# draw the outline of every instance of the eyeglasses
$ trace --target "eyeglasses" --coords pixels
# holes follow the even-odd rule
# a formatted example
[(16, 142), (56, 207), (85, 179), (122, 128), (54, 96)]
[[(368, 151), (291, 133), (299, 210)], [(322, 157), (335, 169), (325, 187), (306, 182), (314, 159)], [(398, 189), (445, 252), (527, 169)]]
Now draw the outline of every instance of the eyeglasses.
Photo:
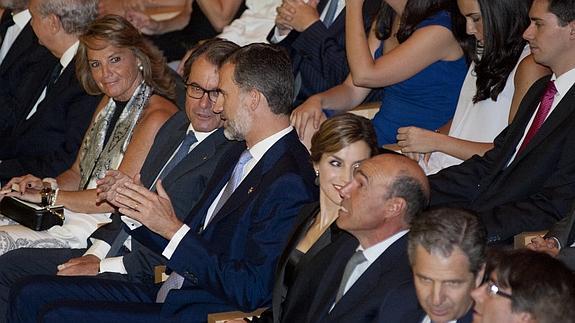
[(497, 295), (501, 296), (505, 298), (512, 299), (512, 295), (508, 293), (501, 291), (501, 290), (493, 281), (489, 280), (488, 282), (487, 280), (487, 290), (489, 295), (492, 296)]
[(211, 90), (207, 90), (203, 88), (196, 83), (186, 83), (186, 92), (189, 97), (196, 99), (202, 99), (207, 92), (208, 98), (212, 103), (216, 103), (220, 91), (219, 89)]

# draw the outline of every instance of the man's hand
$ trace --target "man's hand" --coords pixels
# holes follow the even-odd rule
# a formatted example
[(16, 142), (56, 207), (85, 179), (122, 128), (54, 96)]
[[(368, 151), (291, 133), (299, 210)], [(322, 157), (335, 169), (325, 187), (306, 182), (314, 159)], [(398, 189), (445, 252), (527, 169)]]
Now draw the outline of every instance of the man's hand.
[(163, 187), (161, 180), (158, 180), (156, 186), (157, 194), (150, 191), (137, 183), (128, 183), (123, 187), (118, 189), (118, 194), (116, 200), (120, 206), (119, 211), (123, 214), (140, 222), (151, 230), (170, 240), (183, 224), (177, 217), (174, 210), (170, 199)]
[(302, 0), (283, 0), (281, 5), (277, 8), (276, 24), (280, 29), (280, 34), (288, 29), (293, 29), (299, 32), (306, 30), (307, 28), (320, 19), (319, 13), (318, 13), (316, 8), (319, 0), (311, 0), (307, 3)]
[(160, 22), (153, 19), (148, 15), (140, 11), (131, 10), (126, 12), (126, 19), (136, 27), (142, 33), (146, 35), (154, 35), (160, 33)]
[(58, 270), (57, 275), (62, 276), (94, 276), (99, 273), (100, 259), (94, 255), (86, 255), (81, 257), (71, 259), (67, 262), (58, 266)]
[(557, 257), (559, 253), (559, 247), (556, 240), (553, 238), (544, 238), (539, 236), (532, 239), (531, 242), (527, 245), (527, 249), (528, 248), (535, 251), (547, 253), (553, 257)]
[(104, 178), (97, 180), (97, 202), (100, 203), (106, 201), (115, 206), (119, 207), (115, 199), (117, 195), (117, 188), (124, 187), (126, 183), (134, 183), (134, 180), (127, 175), (117, 170), (108, 170)]

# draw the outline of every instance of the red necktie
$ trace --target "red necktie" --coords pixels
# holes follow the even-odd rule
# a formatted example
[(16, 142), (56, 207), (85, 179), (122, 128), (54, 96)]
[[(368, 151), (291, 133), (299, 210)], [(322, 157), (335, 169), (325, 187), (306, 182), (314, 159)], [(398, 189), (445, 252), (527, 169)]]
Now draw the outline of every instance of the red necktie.
[(547, 116), (548, 115), (553, 103), (555, 94), (558, 92), (554, 84), (554, 81), (550, 80), (547, 85), (546, 89), (542, 96), (539, 107), (532, 123), (519, 149), (518, 154), (526, 147), (545, 121)]

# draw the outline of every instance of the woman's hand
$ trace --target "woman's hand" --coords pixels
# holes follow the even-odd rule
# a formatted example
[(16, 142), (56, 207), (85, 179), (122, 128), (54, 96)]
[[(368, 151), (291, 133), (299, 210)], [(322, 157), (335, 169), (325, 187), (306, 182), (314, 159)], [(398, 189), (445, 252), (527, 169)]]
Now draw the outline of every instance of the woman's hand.
[(37, 203), (41, 202), (40, 190), (44, 187), (41, 179), (29, 174), (21, 177), (15, 177), (10, 180), (7, 184), (3, 186), (0, 192), (1, 196), (13, 196), (30, 202)]
[(316, 96), (312, 96), (294, 110), (291, 115), (290, 119), (292, 124), (297, 131), (300, 139), (306, 138), (306, 127), (308, 130), (308, 123), (312, 123), (314, 131), (317, 131), (322, 121), (326, 119), (326, 117), (322, 110), (321, 102), (320, 98)]
[(134, 26), (144, 34), (149, 35), (154, 35), (159, 33), (160, 23), (141, 11), (130, 10), (126, 12), (126, 19), (131, 22)]
[(437, 147), (438, 133), (424, 129), (416, 127), (411, 126), (409, 127), (403, 127), (399, 128), (396, 138), (397, 139), (397, 143), (401, 148), (402, 153), (430, 153), (438, 150)]

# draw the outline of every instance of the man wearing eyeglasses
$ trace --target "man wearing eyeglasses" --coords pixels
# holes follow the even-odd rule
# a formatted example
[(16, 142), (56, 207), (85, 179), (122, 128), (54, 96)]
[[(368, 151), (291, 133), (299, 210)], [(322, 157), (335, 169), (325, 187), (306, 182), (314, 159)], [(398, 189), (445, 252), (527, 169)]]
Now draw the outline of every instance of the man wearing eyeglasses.
[[(199, 46), (186, 63), (187, 87), (186, 111), (176, 113), (159, 131), (154, 143), (140, 173), (142, 185), (155, 191), (156, 181), (161, 180), (163, 187), (171, 199), (176, 215), (182, 219), (189, 213), (201, 196), (219, 161), (225, 156), (229, 158), (238, 157), (246, 145), (240, 142), (227, 140), (224, 135), (220, 116), (211, 110), (217, 96), (218, 76), (218, 65), (232, 52), (239, 47), (229, 41), (211, 40)], [(34, 274), (55, 274), (69, 276), (88, 275), (151, 284), (153, 280), (154, 266), (166, 263), (164, 258), (144, 247), (135, 240), (127, 243), (128, 234), (121, 230), (121, 222), (118, 215), (114, 215), (114, 222), (99, 229), (91, 237), (92, 246), (88, 250), (82, 249), (20, 249), (6, 255), (0, 262), (0, 322), (3, 319), (9, 288), (17, 278)], [(120, 184), (133, 180), (118, 171), (111, 171), (106, 178), (100, 181), (100, 200), (114, 200), (109, 197)], [(131, 246), (131, 253), (124, 247), (124, 243)], [(177, 152), (183, 151), (183, 155)]]
[(472, 292), (472, 296), (475, 302), (473, 323), (511, 323), (522, 322), (553, 323), (557, 322), (568, 323), (575, 323), (575, 277), (571, 271), (558, 260), (546, 254), (524, 249), (511, 251), (501, 251), (496, 255), (491, 255), (487, 261), (486, 271), (490, 272), (488, 280)]
[(473, 314), (473, 301), (471, 297), (471, 291), (480, 285), (483, 278), (485, 263), (487, 235), (484, 227), (480, 222), (477, 216), (465, 210), (449, 208), (440, 208), (426, 212), (412, 222), (408, 243), (408, 253), (414, 277), (414, 282), (419, 303), (426, 313), (417, 323), (471, 323)]

